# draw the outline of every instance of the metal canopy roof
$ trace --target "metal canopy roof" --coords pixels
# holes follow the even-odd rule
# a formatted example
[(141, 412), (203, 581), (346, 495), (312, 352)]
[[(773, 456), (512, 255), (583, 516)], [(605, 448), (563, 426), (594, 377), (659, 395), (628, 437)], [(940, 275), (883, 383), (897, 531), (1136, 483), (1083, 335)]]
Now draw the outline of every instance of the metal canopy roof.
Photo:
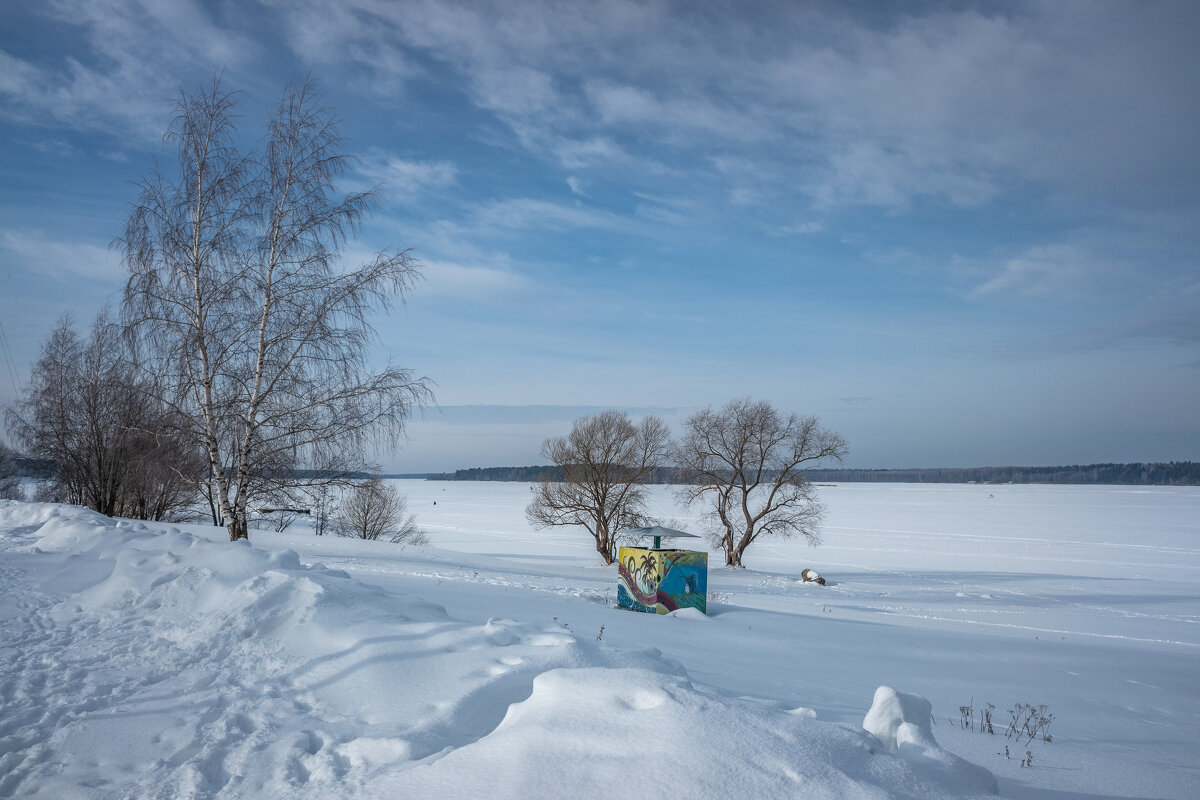
[(651, 527), (628, 528), (618, 531), (619, 534), (642, 537), (671, 538), (704, 538), (700, 536), (660, 526), (653, 526)]

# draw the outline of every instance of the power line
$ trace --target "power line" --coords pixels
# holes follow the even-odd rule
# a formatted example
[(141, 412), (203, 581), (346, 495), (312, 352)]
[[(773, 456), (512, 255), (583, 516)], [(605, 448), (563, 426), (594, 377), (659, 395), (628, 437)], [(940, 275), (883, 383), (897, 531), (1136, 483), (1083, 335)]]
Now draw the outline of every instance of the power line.
[(17, 390), (19, 394), (24, 394), (24, 388), (19, 379), (16, 367), (2, 322), (0, 322), (0, 349), (2, 349), (6, 366), (8, 370), (13, 387)]

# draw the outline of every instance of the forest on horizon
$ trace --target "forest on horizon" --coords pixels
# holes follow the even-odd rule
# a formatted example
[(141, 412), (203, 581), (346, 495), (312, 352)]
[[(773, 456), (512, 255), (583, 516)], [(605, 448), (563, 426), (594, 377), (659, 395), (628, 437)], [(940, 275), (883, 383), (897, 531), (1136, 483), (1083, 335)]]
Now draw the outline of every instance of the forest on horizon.
[[(1060, 466), (1017, 466), (950, 468), (873, 469), (837, 468), (805, 470), (805, 475), (812, 482), (984, 483), (1045, 484), (1159, 485), (1166, 486), (1200, 485), (1200, 462), (1171, 462), (1161, 463), (1108, 463)], [(555, 479), (562, 471), (553, 465), (478, 467), (456, 470), (452, 473), (433, 473), (423, 476), (428, 480), (467, 481), (501, 481), (530, 482)], [(677, 471), (674, 467), (660, 467), (652, 472), (649, 483), (679, 483)], [(412, 475), (388, 477), (421, 477)]]

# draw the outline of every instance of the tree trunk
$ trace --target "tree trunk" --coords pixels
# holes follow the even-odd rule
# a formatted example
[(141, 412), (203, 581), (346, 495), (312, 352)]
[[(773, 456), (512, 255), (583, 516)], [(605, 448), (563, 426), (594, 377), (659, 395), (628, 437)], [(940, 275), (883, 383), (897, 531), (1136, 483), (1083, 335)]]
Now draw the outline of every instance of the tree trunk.
[(231, 513), (227, 520), (227, 529), (229, 533), (230, 541), (237, 541), (241, 539), (248, 539), (248, 523), (246, 518), (243, 514)]
[(614, 563), (614, 558), (609, 545), (609, 537), (598, 532), (595, 536), (596, 548), (597, 552), (601, 555), (607, 565)]
[(209, 504), (213, 527), (222, 526), (222, 521), (214, 497), (215, 489), (210, 481), (206, 494), (206, 498)]
[(726, 566), (730, 566), (743, 567), (742, 561), (742, 557), (745, 550), (754, 539), (748, 534), (744, 534), (739, 540), (736, 546), (732, 544), (732, 531), (727, 536), (726, 541), (729, 546), (725, 549), (726, 561)]

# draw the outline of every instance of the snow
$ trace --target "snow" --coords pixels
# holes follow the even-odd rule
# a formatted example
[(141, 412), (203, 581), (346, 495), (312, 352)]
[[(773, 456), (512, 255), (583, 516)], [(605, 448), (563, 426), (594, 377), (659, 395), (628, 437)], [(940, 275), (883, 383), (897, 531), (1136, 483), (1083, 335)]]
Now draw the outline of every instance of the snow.
[[(1200, 762), (1192, 734), (1200, 703), (1200, 488), (887, 485), (845, 484), (819, 490), (829, 509), (821, 548), (783, 540), (756, 543), (744, 569), (726, 569), (711, 555), (709, 616), (690, 608), (664, 617), (616, 610), (614, 569), (602, 566), (586, 534), (568, 529), (535, 532), (525, 522), (526, 484), (399, 481), (433, 545), (423, 548), (315, 536), (300, 526), (232, 545), (217, 528), (118, 521), (74, 507), (2, 501), (0, 511), (0, 797), (427, 797), (446, 792), (494, 797), (597, 797), (629, 792), (707, 797), (960, 797), (1139, 798), (1200, 797)], [(1045, 704), (1054, 715), (1051, 742), (1005, 740), (1009, 708), (1018, 703)], [(995, 704), (995, 736), (961, 729), (959, 706)], [(654, 513), (694, 532), (699, 521), (656, 486)], [(819, 570), (828, 585), (801, 582), (804, 567)]]
[(924, 697), (899, 692), (889, 686), (881, 686), (876, 690), (871, 707), (861, 726), (876, 738), (888, 751), (899, 753), (928, 769), (931, 762), (940, 764), (949, 778), (960, 783), (962, 792), (997, 792), (997, 781), (989, 771), (971, 764), (939, 747), (932, 731), (933, 711), (931, 703)]

